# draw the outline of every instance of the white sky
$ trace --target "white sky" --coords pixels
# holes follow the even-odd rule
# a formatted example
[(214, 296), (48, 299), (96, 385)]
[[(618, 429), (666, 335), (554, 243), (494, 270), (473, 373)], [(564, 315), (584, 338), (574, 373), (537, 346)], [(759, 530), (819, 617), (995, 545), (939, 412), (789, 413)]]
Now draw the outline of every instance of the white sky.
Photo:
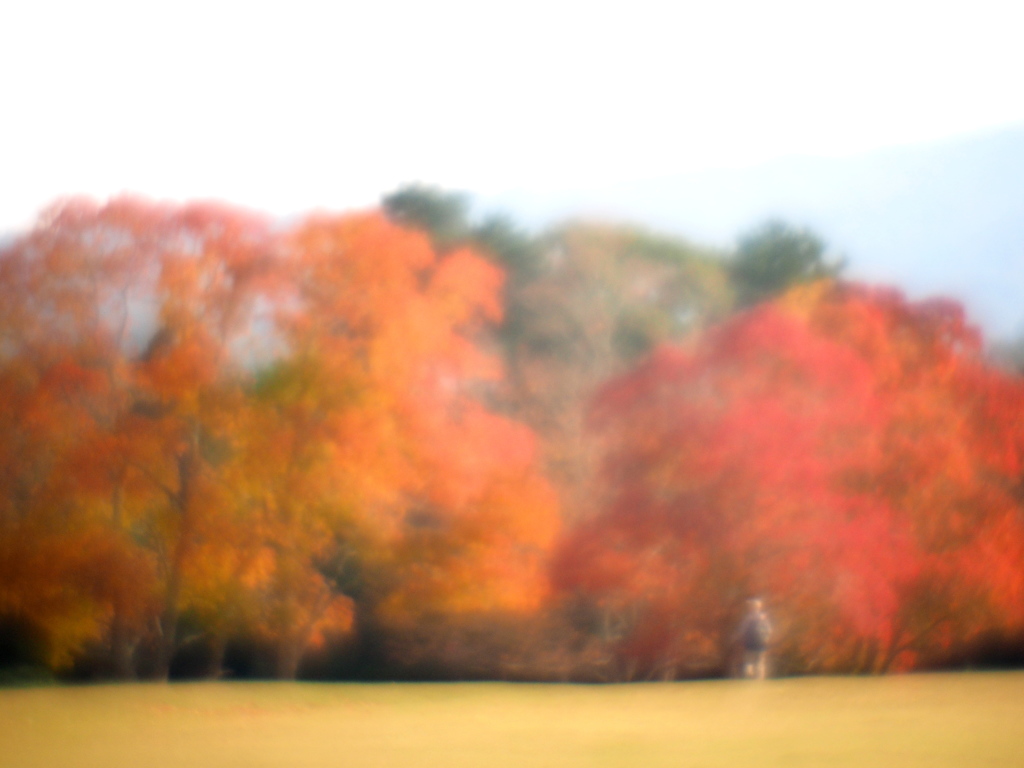
[(848, 155), (887, 145), (927, 141), (1024, 120), (1022, 25), (1011, 2), (782, 2), (598, 3), (448, 1), (240, 4), (207, 2), (40, 2), (25, 0), (0, 9), (0, 231), (27, 225), (39, 208), (61, 195), (84, 193), (103, 198), (127, 190), (158, 198), (219, 198), (285, 215), (310, 208), (366, 207), (403, 182), (422, 180), (485, 195), (518, 188), (542, 191), (712, 167), (747, 165), (790, 154)]

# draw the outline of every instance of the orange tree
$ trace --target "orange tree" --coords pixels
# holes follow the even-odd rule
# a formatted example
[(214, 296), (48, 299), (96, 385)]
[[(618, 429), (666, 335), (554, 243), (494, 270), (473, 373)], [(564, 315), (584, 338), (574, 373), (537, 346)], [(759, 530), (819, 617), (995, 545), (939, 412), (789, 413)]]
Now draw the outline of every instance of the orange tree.
[(439, 258), (424, 237), (399, 228), (376, 214), (312, 217), (287, 227), (219, 204), (169, 206), (124, 198), (100, 207), (80, 200), (57, 205), (0, 254), (0, 390), (11, 405), (0, 420), (0, 621), (36, 642), (40, 661), (61, 667), (97, 647), (114, 674), (131, 675), (139, 661), (163, 678), (184, 639), (212, 645), (215, 671), (230, 636), (256, 634), (275, 647), (277, 674), (292, 676), (306, 647), (350, 631), (356, 618), (394, 628), (423, 627), (426, 615), (449, 622), (474, 612), (530, 612), (546, 594), (545, 560), (558, 519), (553, 494), (535, 469), (532, 433), (488, 407), (489, 389), (503, 375), (497, 358), (483, 350), (481, 332), (501, 317), (502, 272), (465, 249)]
[[(399, 228), (376, 213), (343, 217), (315, 217), (300, 223), (284, 240), (291, 297), (282, 302), (277, 320), (286, 354), (268, 376), (260, 403), (281, 460), (262, 463), (267, 474), (266, 510), (276, 525), (315, 505), (330, 531), (344, 539), (333, 553), (308, 548), (304, 561), (277, 575), (279, 585), (303, 572), (306, 585), (332, 575), (338, 583), (348, 580), (362, 632), (382, 631), (420, 639), (403, 645), (403, 655), (421, 653), (426, 625), (458, 623), (460, 616), (491, 611), (529, 612), (541, 603), (547, 586), (546, 561), (557, 523), (556, 500), (536, 468), (532, 435), (527, 429), (487, 408), (488, 391), (503, 375), (497, 357), (482, 350), (480, 333), (501, 317), (502, 273), (465, 248), (439, 258), (424, 235)], [(324, 542), (326, 537), (286, 524), (285, 530)]]
[(0, 257), (0, 349), (0, 377), (5, 407), (0, 432), (3, 510), (0, 526), (0, 567), (4, 572), (0, 616), (30, 628), (42, 661), (56, 667), (67, 665), (89, 644), (106, 645), (113, 674), (130, 675), (130, 651), (155, 609), (155, 564), (131, 532), (147, 493), (128, 463), (139, 433), (131, 422), (132, 374), (126, 358), (135, 331), (133, 320), (148, 273), (145, 260), (136, 258), (133, 239), (123, 237), (123, 226), (134, 226), (145, 212), (128, 203), (109, 208), (104, 217), (96, 206), (80, 201), (57, 205), (47, 211), (36, 229), (6, 246)]
[[(65, 556), (46, 557), (51, 569), (75, 566), (62, 577), (67, 616), (81, 616), (82, 638), (106, 644), (113, 674), (133, 673), (132, 650), (146, 633), (154, 647), (156, 674), (165, 677), (177, 643), (178, 616), (203, 525), (220, 514), (222, 493), (217, 446), (224, 444), (231, 430), (231, 411), (238, 408), (238, 366), (232, 347), (247, 329), (254, 298), (253, 285), (266, 251), (266, 227), (256, 218), (217, 206), (197, 205), (178, 208), (125, 199), (100, 207), (81, 200), (59, 204), (43, 215), (37, 227), (5, 250), (5, 366), (32, 374), (21, 377), (21, 394), (34, 396), (41, 417), (24, 426), (8, 425), (0, 439), (17, 441), (27, 434), (38, 447), (32, 481), (30, 506), (11, 516), (21, 528), (9, 534), (23, 549), (40, 553), (43, 540), (66, 539)], [(28, 574), (29, 595), (43, 587)], [(7, 486), (24, 485), (25, 477)]]

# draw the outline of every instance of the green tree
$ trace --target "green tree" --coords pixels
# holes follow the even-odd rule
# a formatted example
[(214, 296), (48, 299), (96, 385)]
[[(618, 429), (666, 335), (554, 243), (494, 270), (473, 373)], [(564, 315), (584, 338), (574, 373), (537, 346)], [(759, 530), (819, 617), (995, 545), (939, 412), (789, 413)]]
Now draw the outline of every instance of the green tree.
[(382, 204), (386, 214), (392, 221), (403, 226), (424, 231), (430, 235), (437, 251), (446, 251), (470, 239), (467, 197), (461, 193), (449, 192), (433, 186), (412, 183), (383, 198)]
[(740, 236), (737, 252), (730, 265), (730, 274), (740, 306), (749, 306), (781, 294), (792, 285), (822, 278), (838, 276), (845, 266), (844, 260), (828, 261), (825, 256), (825, 242), (809, 229), (796, 227), (780, 220), (771, 220)]
[(538, 239), (516, 224), (512, 217), (499, 213), (491, 213), (481, 223), (473, 228), (471, 235), (472, 242), (481, 252), (492, 255), (508, 273), (514, 283), (521, 284), (537, 277), (541, 268), (541, 245)]
[(462, 193), (445, 191), (437, 187), (414, 184), (405, 186), (384, 198), (382, 202), (386, 214), (394, 222), (407, 227), (423, 230), (429, 234), (437, 251), (443, 253), (460, 246), (469, 246), (498, 263), (514, 282), (523, 282), (536, 276), (540, 265), (541, 249), (539, 241), (506, 214), (491, 212), (476, 224), (470, 219), (468, 197)]

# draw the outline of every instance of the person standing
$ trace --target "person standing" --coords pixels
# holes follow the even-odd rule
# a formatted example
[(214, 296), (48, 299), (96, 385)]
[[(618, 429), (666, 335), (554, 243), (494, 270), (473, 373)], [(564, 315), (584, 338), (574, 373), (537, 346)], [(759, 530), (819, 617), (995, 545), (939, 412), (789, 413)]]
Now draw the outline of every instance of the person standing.
[(737, 638), (743, 648), (742, 671), (742, 677), (761, 680), (765, 679), (767, 672), (767, 652), (772, 633), (772, 626), (760, 598), (752, 598), (747, 601), (747, 612), (737, 632)]

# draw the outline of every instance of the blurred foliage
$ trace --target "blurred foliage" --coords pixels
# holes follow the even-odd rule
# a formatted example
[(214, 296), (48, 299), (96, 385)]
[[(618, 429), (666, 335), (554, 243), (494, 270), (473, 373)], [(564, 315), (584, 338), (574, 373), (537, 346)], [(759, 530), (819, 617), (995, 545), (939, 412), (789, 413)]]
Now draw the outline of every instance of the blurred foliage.
[(586, 222), (568, 222), (545, 234), (541, 240), (544, 257), (537, 277), (510, 290), (502, 335), (507, 347), (510, 398), (515, 412), (543, 436), (549, 475), (562, 493), (565, 519), (574, 520), (592, 513), (598, 493), (595, 483), (596, 445), (587, 432), (588, 403), (601, 382), (627, 368), (662, 343), (683, 341), (727, 315), (732, 305), (732, 292), (719, 253), (681, 240), (628, 226)]
[(553, 569), (566, 597), (589, 606), (591, 620), (579, 629), (600, 642), (617, 663), (609, 667), (623, 680), (724, 673), (731, 666), (736, 620), (748, 595), (765, 595), (780, 631), (772, 649), (779, 672), (875, 672), (935, 665), (945, 658), (968, 657), (988, 633), (1017, 638), (1024, 629), (1024, 520), (1020, 487), (1024, 466), (1024, 381), (985, 364), (978, 335), (955, 302), (908, 302), (896, 291), (823, 281), (803, 286), (720, 325), (688, 347), (666, 347), (603, 387), (595, 402), (596, 437), (605, 443), (601, 466), (608, 494), (598, 514), (569, 532)]
[(438, 255), (425, 237), (390, 223), (382, 215), (314, 216), (277, 230), (245, 212), (216, 205), (161, 206), (125, 197), (101, 207), (80, 199), (59, 205), (0, 253), (0, 395), (11, 407), (0, 415), (0, 623), (18, 629), (12, 660), (125, 678), (142, 673), (166, 679), (176, 658), (207, 648), (209, 674), (219, 675), (231, 640), (243, 636), (274, 649), (273, 674), (294, 678), (307, 651), (380, 627), (417, 627), (421, 616), (532, 610), (546, 590), (546, 555), (558, 527), (557, 500), (536, 466), (535, 438), (527, 427), (491, 411), (476, 396), (477, 383), (500, 379), (500, 364), (478, 341), (502, 313), (502, 272), (463, 246)]
[[(985, 637), (1016, 638), (1024, 631), (1018, 596), (1024, 591), (1022, 379), (985, 363), (979, 336), (953, 302), (908, 302), (896, 292), (843, 283), (816, 234), (775, 220), (753, 230), (730, 253), (630, 225), (573, 219), (534, 234), (499, 212), (473, 217), (468, 196), (416, 184), (385, 197), (382, 212), (311, 216), (282, 225), (222, 204), (158, 205), (126, 197), (101, 206), (80, 199), (60, 203), (0, 249), (0, 478), (0, 668), (43, 668), (79, 678), (222, 674), (572, 680), (670, 679), (728, 672), (729, 633), (749, 592), (766, 592), (780, 622), (776, 659), (782, 671), (877, 671), (976, 658)], [(1012, 370), (1020, 351), (1009, 344), (1000, 352)]]
[(392, 220), (401, 225), (426, 231), (430, 234), (437, 250), (445, 251), (469, 239), (470, 231), (468, 220), (468, 196), (425, 185), (410, 185), (384, 197), (382, 201), (383, 209)]
[(1019, 375), (1024, 375), (1024, 336), (1012, 339), (999, 341), (991, 346), (989, 350), (989, 357), (998, 365)]
[(810, 230), (796, 227), (779, 220), (771, 220), (740, 236), (737, 252), (730, 262), (730, 273), (741, 306), (753, 305), (782, 293), (792, 285), (828, 277), (838, 277), (846, 265), (842, 260), (828, 261), (825, 257), (825, 243)]
[(436, 187), (419, 184), (406, 186), (383, 198), (382, 205), (385, 212), (396, 223), (429, 233), (436, 249), (443, 253), (461, 245), (469, 245), (492, 258), (506, 270), (512, 280), (530, 279), (537, 271), (540, 254), (538, 242), (514, 222), (513, 218), (501, 213), (490, 213), (478, 223), (473, 223), (469, 216), (469, 197), (464, 194), (445, 191)]

